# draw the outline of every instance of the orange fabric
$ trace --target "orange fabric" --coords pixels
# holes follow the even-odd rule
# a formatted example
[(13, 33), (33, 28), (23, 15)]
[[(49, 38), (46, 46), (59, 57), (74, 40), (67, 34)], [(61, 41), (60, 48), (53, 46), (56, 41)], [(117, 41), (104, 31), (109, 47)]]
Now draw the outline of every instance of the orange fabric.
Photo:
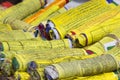
[(66, 0), (56, 0), (48, 6), (46, 8), (42, 9), (36, 13), (32, 16), (31, 16), (25, 20), (25, 22), (30, 23), (36, 19), (36, 18), (47, 10), (54, 5), (56, 5), (60, 6), (60, 8), (64, 6), (68, 1)]

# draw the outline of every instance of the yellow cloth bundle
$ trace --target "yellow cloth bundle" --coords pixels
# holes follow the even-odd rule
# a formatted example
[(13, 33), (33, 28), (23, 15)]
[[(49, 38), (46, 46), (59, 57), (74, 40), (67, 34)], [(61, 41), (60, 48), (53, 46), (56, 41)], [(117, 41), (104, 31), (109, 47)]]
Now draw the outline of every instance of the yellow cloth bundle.
[[(119, 30), (120, 28), (116, 30), (106, 36), (99, 41), (94, 44), (89, 46), (84, 49), (89, 50), (96, 54), (103, 54), (103, 53), (108, 51), (112, 49), (114, 47), (118, 45), (120, 36), (119, 37), (120, 33)], [(89, 53), (88, 52), (88, 54), (89, 54)]]
[(16, 41), (2, 41), (0, 47), (1, 47), (1, 51), (5, 51), (20, 50), (43, 50), (50, 49), (48, 50), (52, 49), (56, 49), (54, 48), (58, 49), (71, 48), (72, 48), (72, 44), (70, 40), (68, 39), (65, 39), (61, 40), (53, 40), (49, 41), (37, 40), (30, 40)]
[[(106, 25), (114, 23), (119, 22), (119, 19), (120, 16), (117, 15), (120, 15), (120, 6), (117, 6), (117, 7), (108, 11), (106, 11), (106, 12), (99, 15), (93, 18), (88, 22), (82, 25), (78, 25), (79, 27), (70, 31), (67, 35), (69, 35), (73, 40), (76, 39), (76, 35), (77, 35), (87, 32), (91, 32), (105, 26)], [(110, 4), (111, 6), (114, 4)], [(114, 20), (114, 19), (118, 19), (118, 20)]]
[(21, 30), (13, 30), (11, 31), (0, 31), (0, 41), (12, 41), (21, 40), (34, 39), (34, 37), (33, 33), (27, 32), (25, 32)]
[[(69, 31), (78, 27), (81, 25), (83, 25), (85, 23), (90, 21), (91, 19), (92, 18), (112, 9), (114, 7), (110, 5), (104, 5), (98, 2), (94, 1), (95, 2), (91, 1), (89, 1), (75, 8), (63, 13), (63, 14), (58, 15), (49, 19), (48, 23), (50, 27), (58, 31), (56, 35), (55, 31), (53, 30), (52, 30), (56, 36), (57, 34), (61, 36), (57, 37), (59, 38), (56, 37), (56, 39), (57, 39), (64, 38), (67, 32), (69, 32)], [(54, 37), (53, 35), (52, 37)]]
[(48, 79), (62, 79), (74, 76), (78, 76), (82, 77), (83, 76), (87, 76), (94, 75), (106, 72), (109, 72), (119, 69), (119, 64), (117, 60), (116, 61), (115, 57), (109, 54), (104, 54), (106, 55), (103, 55), (96, 57), (83, 60), (78, 60), (69, 62), (65, 62), (57, 64), (52, 64), (51, 66), (47, 66), (45, 69), (45, 73)]
[(25, 71), (27, 67), (27, 64), (32, 61), (34, 61), (38, 63), (41, 63), (41, 65), (51, 64), (51, 62), (57, 63), (56, 62), (64, 61), (66, 59), (71, 59), (69, 58), (77, 59), (81, 59), (79, 58), (83, 59), (81, 57), (85, 55), (87, 55), (83, 49), (58, 49), (60, 50), (56, 49), (52, 49), (54, 50), (41, 51), (43, 50), (35, 51), (34, 50), (28, 51), (21, 51), (23, 52), (19, 51), (21, 52), (18, 51), (14, 58), (12, 60), (13, 69), (16, 71), (16, 70), (21, 71)]
[(5, 12), (0, 13), (0, 21), (3, 22), (5, 22), (3, 21), (8, 19), (6, 18), (12, 17), (16, 19), (22, 19), (28, 15), (34, 12), (39, 9), (43, 6), (44, 6), (45, 2), (44, 0), (24, 0), (24, 1), (16, 5), (11, 7), (4, 11)]
[(13, 30), (18, 30), (31, 31), (31, 29), (35, 27), (35, 26), (29, 24), (23, 21), (16, 19), (12, 17), (8, 17), (10, 18), (6, 18), (8, 19), (3, 22), (9, 24), (10, 24)]
[(77, 37), (76, 41), (79, 43), (80, 47), (86, 46), (96, 42), (103, 38), (104, 37), (108, 34), (112, 32), (112, 31), (117, 29), (120, 28), (120, 26), (118, 22), (119, 22), (119, 20), (114, 23), (108, 23), (107, 25), (101, 26), (98, 28), (94, 30), (94, 29), (90, 31), (87, 32), (87, 29), (86, 31), (81, 33), (80, 35), (76, 36)]

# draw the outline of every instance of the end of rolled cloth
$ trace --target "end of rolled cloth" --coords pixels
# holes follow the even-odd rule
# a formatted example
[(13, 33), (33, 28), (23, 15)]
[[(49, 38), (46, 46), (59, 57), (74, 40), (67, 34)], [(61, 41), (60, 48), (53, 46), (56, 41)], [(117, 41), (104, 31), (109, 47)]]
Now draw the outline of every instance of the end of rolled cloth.
[(52, 28), (51, 29), (50, 31), (49, 29), (49, 32), (51, 39), (60, 39), (60, 36), (58, 32), (55, 28), (55, 26), (53, 22), (48, 20), (48, 27)]
[(33, 61), (32, 61), (28, 63), (28, 67), (27, 68), (29, 73), (29, 70), (36, 70), (37, 66), (38, 67), (36, 63)]
[(17, 60), (15, 56), (12, 60), (12, 66), (14, 71), (17, 71), (18, 70), (20, 65), (19, 64), (18, 60)]
[(59, 75), (57, 71), (57, 69), (56, 71), (54, 66), (47, 66), (44, 71), (45, 72), (45, 76), (47, 80), (53, 80), (58, 79)]
[(41, 77), (41, 76), (37, 70), (30, 70), (32, 71), (27, 71), (30, 75), (31, 76), (31, 80), (43, 80)]
[(73, 45), (71, 40), (69, 39), (68, 38), (69, 42), (70, 48), (73, 48)]
[(1, 71), (3, 75), (7, 77), (12, 75), (13, 73), (11, 62), (11, 60), (6, 58), (3, 63), (1, 67)]

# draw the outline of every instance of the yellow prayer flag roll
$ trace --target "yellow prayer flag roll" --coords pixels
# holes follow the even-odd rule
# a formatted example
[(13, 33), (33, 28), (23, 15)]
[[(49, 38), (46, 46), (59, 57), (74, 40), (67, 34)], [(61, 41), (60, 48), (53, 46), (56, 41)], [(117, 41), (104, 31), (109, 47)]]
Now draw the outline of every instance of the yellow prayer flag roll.
[[(16, 19), (12, 17), (8, 17), (10, 18), (7, 18), (7, 20), (3, 22), (9, 24), (10, 24), (13, 30), (18, 30), (31, 31), (31, 29), (35, 27), (35, 26), (29, 24), (23, 21)], [(30, 29), (29, 30), (29, 28), (30, 28)]]
[[(119, 45), (120, 34), (119, 30), (120, 30), (120, 28), (116, 30), (115, 30), (110, 33), (99, 41), (94, 44), (89, 46), (84, 49), (89, 50), (96, 54), (103, 54), (105, 52), (110, 50), (114, 47), (118, 45)], [(88, 53), (89, 55), (89, 52)]]
[(71, 48), (72, 48), (72, 44), (70, 40), (68, 39), (65, 39), (61, 40), (53, 40), (49, 41), (37, 40), (31, 40), (17, 41), (8, 41), (4, 42), (6, 41), (1, 42), (1, 50), (4, 51), (19, 50), (35, 50), (42, 49), (40, 50), (52, 49), (56, 49), (54, 48), (58, 49)]
[[(104, 25), (105, 27), (105, 24), (112, 24), (113, 22), (112, 21), (116, 18), (116, 19), (120, 17), (118, 16), (117, 18), (116, 16), (120, 14), (120, 6), (119, 6), (115, 8), (105, 12), (106, 13), (103, 13), (93, 18), (88, 22), (86, 22), (86, 23), (82, 25), (78, 25), (79, 27), (75, 29), (71, 30), (70, 31), (68, 34), (72, 39), (75, 39), (75, 35), (78, 35), (85, 32), (89, 32), (93, 30), (97, 30), (95, 29), (100, 28)], [(117, 21), (114, 21), (114, 24), (116, 22), (119, 20), (115, 20)], [(111, 6), (114, 4), (110, 4)]]
[(75, 41), (79, 42), (80, 46), (81, 47), (89, 45), (98, 41), (104, 37), (108, 34), (112, 32), (112, 31), (117, 29), (120, 28), (120, 23), (119, 25), (118, 21), (116, 25), (116, 22), (111, 24), (109, 22), (108, 25), (102, 26), (94, 30), (88, 31), (89, 32), (85, 31), (87, 32), (83, 32), (79, 35), (77, 35), (77, 40)]
[[(89, 1), (75, 8), (63, 13), (63, 14), (58, 15), (53, 17), (49, 19), (48, 23), (51, 28), (53, 28), (53, 30), (55, 36), (59, 35), (59, 37), (57, 38), (56, 36), (56, 40), (57, 39), (64, 38), (67, 32), (68, 32), (73, 29), (75, 29), (87, 22), (88, 22), (93, 18), (96, 16), (97, 16), (107, 11), (112, 9), (114, 7), (110, 5), (104, 5), (100, 4), (102, 3)], [(55, 28), (56, 31), (54, 31)]]
[(76, 79), (73, 80), (118, 80), (118, 77), (115, 73), (111, 72), (109, 73), (105, 73), (97, 75), (85, 77), (79, 77)]
[(0, 34), (0, 41), (12, 41), (21, 40), (34, 39), (34, 37), (33, 33), (29, 32), (25, 32), (21, 30), (14, 30), (10, 31), (1, 31)]
[(30, 80), (31, 79), (29, 74), (26, 72), (15, 72), (14, 76), (16, 80)]
[(107, 72), (109, 72), (119, 69), (119, 64), (115, 57), (109, 54), (104, 54), (106, 55), (103, 55), (96, 57), (83, 60), (78, 60), (69, 62), (65, 62), (57, 64), (54, 64), (45, 68), (45, 74), (50, 77), (46, 77), (49, 79), (51, 78), (52, 79), (62, 79), (74, 76), (80, 76), (80, 77), (84, 76), (88, 76), (102, 73)]
[[(52, 62), (56, 63), (56, 58), (58, 63), (58, 60), (63, 58), (67, 56), (68, 58), (66, 59), (69, 59), (73, 57), (73, 59), (75, 55), (77, 58), (77, 59), (81, 59), (82, 56), (87, 55), (84, 49), (52, 49), (54, 50), (49, 50), (43, 51), (45, 50), (33, 51), (35, 50), (29, 51), (23, 51), (21, 52), (17, 51), (17, 53), (13, 59), (12, 60), (13, 68), (16, 72), (16, 70), (23, 71), (25, 71), (27, 67), (27, 64), (32, 61), (34, 61), (41, 64), (42, 66), (43, 64), (46, 65), (51, 64)], [(65, 59), (59, 61), (59, 62), (64, 60)], [(40, 65), (37, 66), (40, 67)]]
[(6, 18), (12, 17), (16, 19), (22, 19), (28, 15), (39, 9), (43, 6), (44, 6), (45, 2), (44, 0), (25, 0), (20, 3), (16, 5), (9, 8), (3, 12), (1, 14), (2, 17), (0, 17), (0, 21), (5, 22), (3, 21), (8, 19)]

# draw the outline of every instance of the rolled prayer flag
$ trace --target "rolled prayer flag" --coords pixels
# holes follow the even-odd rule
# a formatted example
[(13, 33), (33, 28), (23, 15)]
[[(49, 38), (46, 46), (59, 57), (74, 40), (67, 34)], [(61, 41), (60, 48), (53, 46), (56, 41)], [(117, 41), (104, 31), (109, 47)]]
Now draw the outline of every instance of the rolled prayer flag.
[[(81, 57), (85, 55), (87, 55), (85, 51), (82, 49), (58, 49), (60, 50), (56, 49), (52, 49), (54, 50), (41, 51), (43, 50), (39, 51), (35, 51), (31, 50), (32, 51), (28, 51), (18, 52), (20, 51), (16, 52), (20, 54), (17, 54), (13, 57), (12, 62), (13, 67), (14, 71), (25, 71), (27, 67), (27, 64), (32, 61), (35, 62), (33, 61), (40, 63), (42, 64), (40, 65), (43, 65), (50, 64), (54, 61), (54, 63), (58, 62), (63, 61), (66, 59), (68, 59), (72, 58), (73, 55), (73, 59), (82, 59)], [(33, 66), (30, 66), (31, 69)], [(53, 58), (54, 60), (52, 60)], [(36, 67), (35, 68), (36, 70)]]
[(20, 19), (20, 20), (27, 16), (28, 15), (34, 12), (35, 11), (36, 11), (42, 7), (43, 5), (44, 7), (45, 1), (43, 0), (25, 0), (20, 3), (16, 5), (9, 8), (0, 14), (0, 21), (4, 23), (4, 20), (7, 20), (7, 18), (12, 17), (16, 19)]
[(106, 72), (110, 72), (118, 69), (119, 68), (119, 64), (117, 60), (116, 61), (115, 57), (109, 54), (104, 54), (106, 55), (103, 55), (96, 57), (88, 59), (83, 60), (79, 60), (68, 62), (61, 63), (57, 64), (54, 64), (45, 68), (45, 72), (47, 80), (48, 79), (54, 79), (52, 80), (58, 79), (62, 79), (74, 76), (82, 76), (80, 77), (84, 76), (88, 76), (102, 73)]
[(20, 30), (29, 31), (33, 31), (35, 27), (35, 26), (29, 24), (23, 21), (16, 19), (12, 17), (8, 17), (10, 18), (6, 18), (8, 19), (4, 21), (4, 23), (9, 24), (10, 24), (13, 30)]
[[(93, 53), (97, 54), (104, 54), (102, 53), (106, 52), (119, 45), (119, 40), (120, 36), (119, 35), (120, 33), (118, 28), (117, 30), (115, 30), (107, 35), (99, 41), (95, 43), (94, 44), (87, 47), (85, 47), (86, 52), (88, 52), (88, 54), (93, 54)], [(79, 45), (78, 44), (78, 46), (79, 46)], [(92, 52), (92, 53), (91, 53), (91, 52)]]
[(22, 40), (35, 39), (34, 35), (32, 34), (34, 33), (29, 32), (25, 32), (21, 30), (14, 30), (10, 31), (0, 31), (0, 41), (11, 41)]
[(101, 27), (94, 30), (88, 31), (88, 33), (86, 29), (86, 31), (81, 33), (81, 34), (76, 36), (77, 39), (75, 40), (79, 43), (79, 47), (81, 47), (89, 45), (98, 41), (110, 33), (114, 30), (119, 29), (120, 27), (119, 23), (118, 25), (119, 20), (113, 23), (108, 23), (107, 25), (101, 26)]
[(1, 51), (9, 51), (16, 50), (14, 51), (19, 50), (45, 50), (50, 49), (48, 50), (52, 49), (56, 49), (54, 48), (58, 49), (71, 48), (72, 48), (72, 44), (70, 40), (68, 39), (65, 39), (61, 40), (53, 40), (49, 41), (37, 40), (30, 40), (16, 41), (5, 41), (1, 42), (0, 49), (1, 47)]
[(63, 13), (63, 14), (58, 15), (53, 17), (48, 20), (48, 24), (51, 28), (50, 33), (52, 39), (55, 39), (53, 38), (57, 39), (64, 38), (65, 36), (70, 30), (75, 29), (89, 21), (96, 16), (97, 16), (107, 11), (112, 9), (114, 7), (112, 6), (108, 5), (104, 5), (100, 4), (102, 3), (89, 1), (75, 8)]
[[(86, 23), (82, 25), (78, 25), (79, 27), (75, 29), (70, 30), (70, 32), (68, 32), (67, 36), (70, 36), (74, 41), (77, 34), (78, 35), (79, 35), (86, 32), (92, 32), (90, 31), (95, 30), (104, 26), (107, 24), (107, 25), (110, 24), (117, 22), (119, 22), (119, 18), (120, 16), (119, 17), (120, 13), (120, 9), (119, 8), (120, 6), (117, 7), (105, 12), (106, 13), (103, 13), (93, 18), (88, 22), (86, 22)], [(114, 20), (117, 19), (118, 19), (118, 20)], [(112, 3), (111, 5), (113, 5)]]

